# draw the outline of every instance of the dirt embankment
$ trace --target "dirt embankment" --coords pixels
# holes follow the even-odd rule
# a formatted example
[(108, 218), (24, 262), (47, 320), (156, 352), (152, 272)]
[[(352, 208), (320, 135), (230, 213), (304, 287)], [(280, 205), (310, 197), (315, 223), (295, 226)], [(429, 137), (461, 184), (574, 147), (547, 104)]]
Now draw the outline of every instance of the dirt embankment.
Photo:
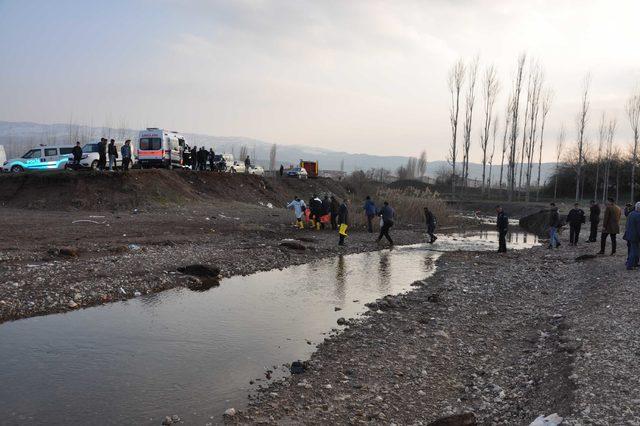
[(48, 210), (118, 210), (152, 206), (164, 206), (183, 205), (195, 202), (215, 202), (236, 201), (253, 203), (259, 200), (281, 205), (296, 195), (307, 197), (314, 193), (333, 194), (343, 197), (347, 195), (346, 189), (337, 181), (322, 178), (303, 181), (291, 178), (264, 178), (256, 176), (180, 170), (133, 170), (126, 174), (121, 173), (71, 172), (32, 173), (0, 176), (0, 205), (13, 208)]

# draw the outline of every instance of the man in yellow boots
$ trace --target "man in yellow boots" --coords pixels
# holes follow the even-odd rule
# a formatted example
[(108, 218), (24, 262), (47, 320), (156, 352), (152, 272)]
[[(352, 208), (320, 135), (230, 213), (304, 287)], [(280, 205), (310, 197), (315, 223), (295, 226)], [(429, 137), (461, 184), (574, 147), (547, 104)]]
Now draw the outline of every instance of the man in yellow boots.
[(347, 235), (346, 231), (348, 227), (348, 204), (349, 200), (346, 199), (340, 204), (338, 212), (339, 236), (339, 245), (344, 247), (345, 243), (345, 238)]
[(306, 207), (305, 202), (295, 195), (293, 202), (292, 200), (287, 206), (288, 209), (293, 209), (296, 220), (296, 223), (299, 229), (304, 229), (304, 218)]

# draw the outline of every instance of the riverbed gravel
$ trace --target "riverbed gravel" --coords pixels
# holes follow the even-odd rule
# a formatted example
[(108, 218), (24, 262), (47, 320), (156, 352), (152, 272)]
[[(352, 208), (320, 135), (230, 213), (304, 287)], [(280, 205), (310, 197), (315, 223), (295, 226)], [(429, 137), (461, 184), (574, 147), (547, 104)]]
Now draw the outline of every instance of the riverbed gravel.
[(541, 247), (506, 254), (457, 252), (441, 255), (435, 276), (415, 284), (416, 289), (404, 295), (390, 296), (372, 305), (367, 316), (348, 321), (344, 330), (326, 339), (310, 359), (308, 370), (272, 384), (254, 396), (248, 408), (224, 420), (229, 423), (248, 424), (426, 424), (448, 417), (450, 422), (438, 424), (528, 425), (540, 416), (562, 417), (566, 425), (640, 425), (640, 343), (638, 271), (625, 271), (623, 254), (595, 257), (576, 263), (577, 256), (597, 252), (595, 245), (583, 245), (552, 250)]

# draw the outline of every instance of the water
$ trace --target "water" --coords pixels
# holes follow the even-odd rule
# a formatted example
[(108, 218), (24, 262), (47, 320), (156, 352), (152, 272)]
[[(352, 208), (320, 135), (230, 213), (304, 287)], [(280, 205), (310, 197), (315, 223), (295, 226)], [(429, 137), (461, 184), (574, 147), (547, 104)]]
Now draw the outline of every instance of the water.
[[(265, 372), (274, 368), (274, 379), (285, 375), (282, 363), (308, 358), (321, 340), (334, 328), (339, 317), (353, 317), (365, 311), (364, 303), (386, 295), (407, 291), (413, 281), (427, 277), (434, 272), (434, 262), (441, 253), (432, 250), (493, 250), (498, 246), (495, 231), (441, 237), (435, 245), (413, 245), (377, 252), (350, 255), (317, 261), (304, 265), (223, 280), (220, 286), (205, 292), (195, 292), (180, 288), (123, 302), (61, 314), (26, 319), (0, 325), (0, 423), (23, 424), (159, 424), (166, 415), (177, 414), (189, 423), (218, 422), (225, 408), (243, 406), (254, 387), (266, 383)], [(514, 233), (512, 247), (522, 248), (537, 243), (534, 235)]]

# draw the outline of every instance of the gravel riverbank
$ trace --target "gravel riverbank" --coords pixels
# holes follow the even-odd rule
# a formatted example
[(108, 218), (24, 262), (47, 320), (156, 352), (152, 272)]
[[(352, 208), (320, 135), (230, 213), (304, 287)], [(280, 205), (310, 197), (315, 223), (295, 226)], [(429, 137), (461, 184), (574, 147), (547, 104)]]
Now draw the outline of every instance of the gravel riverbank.
[(447, 253), (440, 257), (436, 274), (405, 295), (390, 298), (362, 318), (349, 321), (346, 329), (322, 343), (311, 359), (307, 371), (273, 384), (255, 397), (247, 409), (225, 420), (241, 424), (265, 423), (346, 424), (370, 423), (383, 424), (425, 424), (453, 414), (473, 413), (478, 424), (529, 424), (540, 415), (559, 414), (570, 425), (640, 424), (640, 342), (640, 318), (636, 301), (640, 295), (637, 271), (625, 271), (622, 253), (575, 262), (577, 256), (598, 251), (593, 244), (550, 251), (541, 247), (500, 255), (493, 253)]

